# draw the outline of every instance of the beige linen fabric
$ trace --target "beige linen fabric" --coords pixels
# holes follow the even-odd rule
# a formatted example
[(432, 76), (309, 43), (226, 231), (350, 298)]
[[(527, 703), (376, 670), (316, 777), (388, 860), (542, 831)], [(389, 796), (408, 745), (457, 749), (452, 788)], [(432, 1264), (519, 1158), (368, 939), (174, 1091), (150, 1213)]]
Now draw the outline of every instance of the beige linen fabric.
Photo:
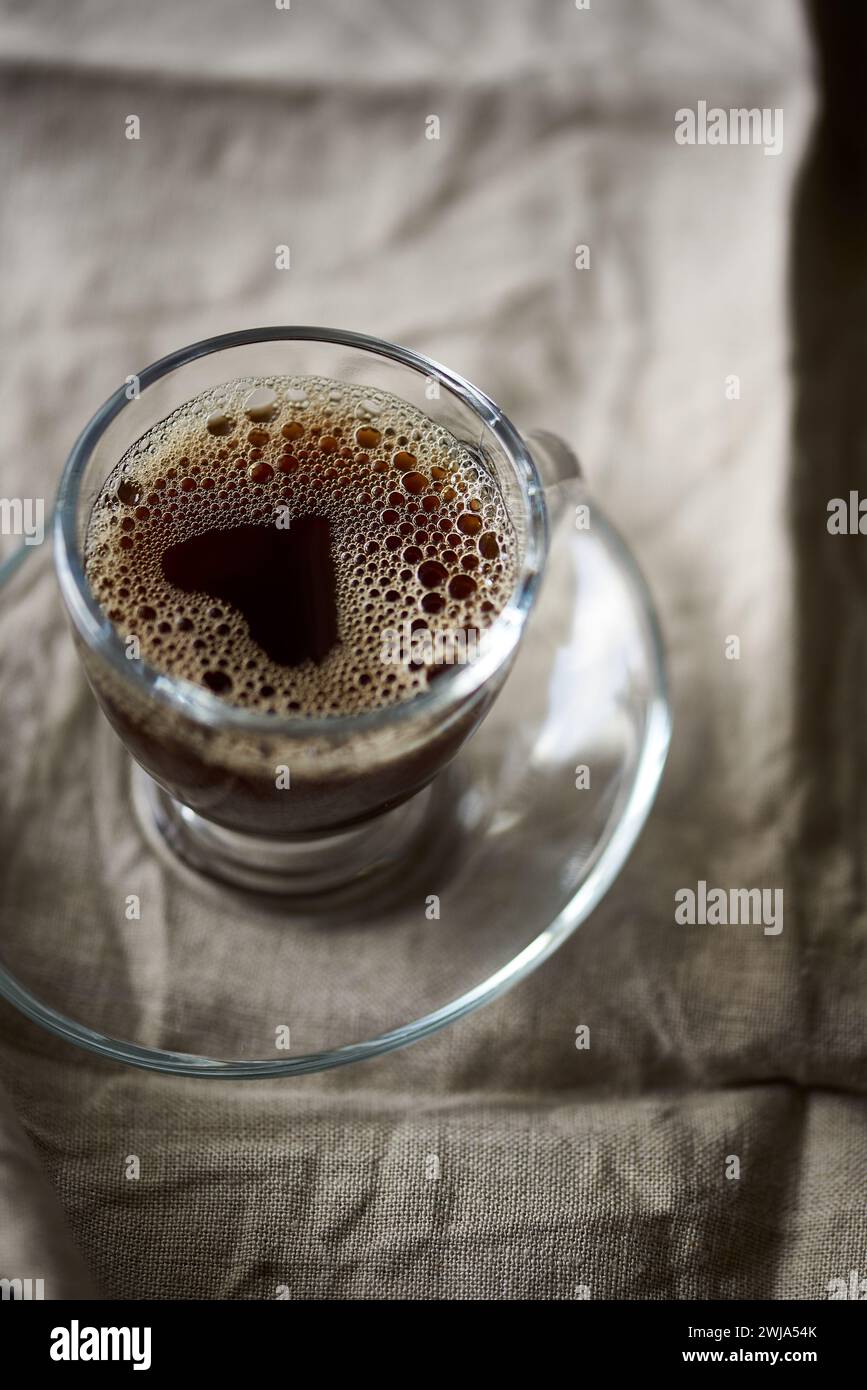
[[(824, 1297), (828, 1279), (867, 1269), (863, 881), (863, 589), (855, 539), (827, 537), (824, 505), (864, 475), (863, 328), (866, 308), (863, 209), (820, 151), (801, 180), (815, 104), (806, 21), (795, 3), (597, 3), (581, 12), (566, 0), (419, 5), (383, 0), (305, 6), (54, 3), (0, 6), (3, 211), (0, 308), (7, 347), (0, 387), (3, 494), (50, 493), (74, 434), (125, 374), (196, 337), (258, 323), (309, 322), (352, 328), (413, 345), (477, 381), (522, 426), (545, 424), (576, 444), (594, 489), (634, 546), (658, 600), (670, 655), (676, 736), (659, 804), (627, 869), (598, 912), (549, 964), (507, 997), (425, 1043), (377, 1062), (292, 1082), (239, 1085), (155, 1077), (91, 1059), (0, 1009), (0, 1073), (95, 1281), (112, 1297), (347, 1297), (567, 1298)], [(17, 585), (0, 662), (0, 866), (39, 940), (62, 937), (83, 976), (100, 982), (87, 922), (142, 848), (110, 840), (109, 802), (69, 829), (55, 865), (39, 868), (38, 792), (54, 777), (58, 815), (68, 806), (64, 782), (87, 765), (86, 700), (50, 582), (35, 573)], [(674, 893), (698, 883), (785, 889), (784, 932), (674, 925)], [(673, 113), (698, 102), (784, 109), (784, 151), (678, 146)], [(158, 959), (137, 1009), (158, 1014), (163, 986)], [(226, 970), (203, 949), (203, 992)], [(2, 1264), (24, 1257), (5, 1221)], [(291, 245), (292, 271), (274, 271), (274, 248)], [(124, 1179), (126, 1155), (141, 1156), (141, 1180)], [(577, 1024), (591, 1026), (591, 1050), (575, 1050)], [(128, 114), (141, 117), (141, 140), (123, 138)], [(439, 115), (441, 140), (425, 140), (427, 115)], [(577, 245), (590, 246), (590, 269), (575, 269)], [(75, 888), (57, 903), (50, 874)], [(740, 660), (725, 659), (729, 636), (740, 638)]]

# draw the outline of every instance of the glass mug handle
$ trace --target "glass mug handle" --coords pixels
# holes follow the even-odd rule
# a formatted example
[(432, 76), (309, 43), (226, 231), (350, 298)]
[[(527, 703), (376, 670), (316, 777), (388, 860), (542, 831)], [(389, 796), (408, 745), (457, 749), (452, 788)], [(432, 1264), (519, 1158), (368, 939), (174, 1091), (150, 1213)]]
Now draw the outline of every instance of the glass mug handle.
[(542, 481), (550, 514), (557, 514), (564, 499), (552, 497), (552, 490), (560, 484), (583, 482), (583, 472), (576, 454), (560, 437), (549, 431), (538, 429), (529, 432), (523, 437)]

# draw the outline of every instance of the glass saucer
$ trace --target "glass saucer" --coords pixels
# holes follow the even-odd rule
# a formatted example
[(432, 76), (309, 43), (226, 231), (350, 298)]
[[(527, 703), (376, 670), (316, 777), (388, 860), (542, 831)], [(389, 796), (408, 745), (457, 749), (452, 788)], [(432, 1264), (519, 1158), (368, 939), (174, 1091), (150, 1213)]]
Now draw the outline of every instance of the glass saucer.
[(592, 913), (619, 873), (650, 810), (668, 751), (670, 723), (662, 646), (650, 596), (627, 548), (593, 502), (589, 529), (575, 529), (575, 505), (588, 498), (574, 479), (548, 491), (552, 543), (539, 600), (507, 684), (480, 729), (424, 797), (425, 829), (395, 897), (324, 916), (290, 911), (278, 900), (226, 889), (200, 877), (145, 838), (133, 804), (130, 761), (86, 689), (56, 595), (48, 546), (18, 553), (0, 571), (0, 691), (10, 744), (0, 796), (3, 853), (0, 883), (0, 995), (46, 1029), (88, 1050), (141, 1067), (176, 1074), (248, 1078), (305, 1073), (357, 1061), (420, 1039), (505, 992), (546, 959)]

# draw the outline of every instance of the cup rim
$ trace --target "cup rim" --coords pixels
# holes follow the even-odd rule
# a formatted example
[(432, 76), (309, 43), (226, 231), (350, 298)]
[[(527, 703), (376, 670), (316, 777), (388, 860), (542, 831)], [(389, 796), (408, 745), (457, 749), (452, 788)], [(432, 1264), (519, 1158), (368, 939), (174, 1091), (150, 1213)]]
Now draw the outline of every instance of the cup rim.
[(59, 485), (54, 520), (54, 559), (62, 594), (81, 638), (112, 668), (119, 679), (211, 729), (301, 741), (374, 733), (438, 715), (471, 696), (507, 661), (515, 649), (536, 596), (547, 550), (548, 529), (543, 487), (531, 454), (519, 432), (491, 398), (456, 372), (414, 350), (364, 334), (317, 326), (264, 326), (212, 336), (165, 355), (137, 374), (140, 392), (184, 365), (216, 352), (271, 341), (313, 341), (355, 349), (389, 359), (442, 383), (480, 418), (503, 448), (517, 475), (526, 511), (526, 553), (510, 598), (486, 632), (483, 649), (474, 662), (452, 665), (433, 683), (410, 700), (354, 714), (319, 716), (268, 714), (239, 708), (193, 682), (163, 673), (144, 659), (128, 661), (124, 641), (91, 592), (78, 552), (77, 507), (80, 485), (93, 450), (112, 421), (131, 403), (126, 382), (106, 400), (83, 429), (69, 454)]

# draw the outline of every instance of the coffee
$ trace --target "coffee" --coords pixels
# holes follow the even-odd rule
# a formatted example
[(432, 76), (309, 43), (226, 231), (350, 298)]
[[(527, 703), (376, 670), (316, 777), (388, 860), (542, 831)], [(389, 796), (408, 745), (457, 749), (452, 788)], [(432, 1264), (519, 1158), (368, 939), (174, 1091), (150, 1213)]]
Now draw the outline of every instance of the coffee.
[[(94, 595), (123, 637), (136, 636), (142, 657), (165, 674), (194, 681), (241, 708), (282, 715), (311, 716), (355, 714), (412, 699), (439, 673), (436, 660), (389, 661), (385, 655), (394, 632), (482, 633), (508, 601), (517, 573), (517, 544), (497, 482), (474, 451), (408, 404), (389, 394), (318, 378), (246, 378), (202, 394), (159, 423), (132, 446), (105, 482), (93, 506), (85, 544), (85, 570)], [(444, 651), (438, 639), (429, 650)]]

